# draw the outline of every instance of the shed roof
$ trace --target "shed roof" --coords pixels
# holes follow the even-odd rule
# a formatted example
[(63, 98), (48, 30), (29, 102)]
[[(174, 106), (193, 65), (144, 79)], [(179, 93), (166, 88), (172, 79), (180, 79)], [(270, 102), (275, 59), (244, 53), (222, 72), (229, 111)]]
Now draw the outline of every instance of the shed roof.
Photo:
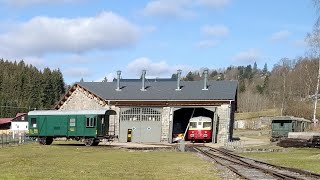
[[(149, 79), (149, 78), (145, 80), (151, 82), (170, 81), (174, 81), (174, 82), (178, 80), (171, 78), (153, 78)], [(140, 82), (143, 80), (139, 79), (120, 79), (121, 82)], [(115, 78), (114, 77), (113, 82), (117, 82), (117, 79)]]
[(310, 122), (312, 121), (307, 119), (291, 116), (274, 116), (276, 117), (272, 117), (271, 120), (274, 121), (288, 120), (303, 121)]
[(11, 120), (14, 118), (0, 118), (0, 125), (4, 124), (11, 123)]
[(177, 83), (174, 81), (166, 81), (154, 82), (146, 81), (145, 86), (147, 91), (141, 91), (142, 83), (138, 81), (134, 82), (121, 82), (120, 85), (121, 91), (116, 90), (117, 82), (81, 82), (77, 83), (77, 84), (93, 93), (98, 96), (107, 100), (119, 100), (117, 101), (126, 100), (168, 100), (166, 101), (175, 100), (235, 100), (236, 96), (238, 81), (212, 81), (208, 81), (208, 90), (202, 90), (204, 86), (202, 81), (181, 81), (180, 86), (182, 90), (176, 91)]
[(20, 117), (21, 116), (27, 115), (27, 113), (17, 113), (15, 117), (16, 118)]

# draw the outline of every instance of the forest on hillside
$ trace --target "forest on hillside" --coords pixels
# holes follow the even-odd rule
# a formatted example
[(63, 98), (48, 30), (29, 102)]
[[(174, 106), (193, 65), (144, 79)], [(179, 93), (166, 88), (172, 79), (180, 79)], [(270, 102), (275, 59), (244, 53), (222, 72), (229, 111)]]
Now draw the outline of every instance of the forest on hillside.
[[(269, 70), (266, 63), (263, 68), (258, 68), (256, 63), (245, 66), (230, 66), (224, 69), (213, 69), (209, 70), (209, 79), (214, 80), (236, 80), (239, 82), (238, 87), (238, 112), (250, 112), (261, 111), (269, 109), (279, 109), (282, 115), (290, 115), (312, 119), (313, 107), (317, 82), (318, 68), (318, 59), (301, 58), (293, 59), (283, 58)], [(197, 71), (193, 72), (189, 72), (183, 79), (186, 81), (201, 80), (201, 71)], [(171, 77), (174, 78), (175, 74)]]
[(43, 70), (40, 70), (35, 67), (31, 65), (25, 64), (24, 61), (17, 62), (13, 62), (6, 60), (0, 59), (0, 117), (13, 117), (16, 113), (21, 112), (27, 112), (34, 109), (51, 109), (54, 104), (60, 99), (61, 95), (65, 93), (65, 85), (62, 74), (59, 69), (57, 70), (52, 70), (48, 68), (44, 68)]
[[(317, 102), (320, 96), (319, 92), (320, 68), (320, 0), (311, 0), (314, 6), (317, 16), (312, 31), (306, 35), (305, 41), (307, 45), (306, 56), (293, 59), (283, 58), (269, 70), (266, 63), (262, 69), (258, 68), (256, 63), (245, 66), (231, 66), (225, 69), (210, 70), (210, 79), (221, 80), (236, 80), (239, 82), (238, 91), (238, 112), (251, 112), (260, 111), (268, 109), (279, 109), (281, 115), (289, 115), (311, 119), (319, 119), (320, 112), (315, 111), (320, 107)], [(200, 71), (196, 72), (189, 72), (184, 79), (187, 80), (197, 80), (201, 79), (200, 75)]]

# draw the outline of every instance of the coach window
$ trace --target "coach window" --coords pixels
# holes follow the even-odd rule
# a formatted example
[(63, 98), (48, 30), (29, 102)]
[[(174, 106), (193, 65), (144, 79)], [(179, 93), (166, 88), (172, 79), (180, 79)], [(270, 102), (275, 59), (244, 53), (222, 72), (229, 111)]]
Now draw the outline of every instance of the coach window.
[(36, 128), (37, 127), (36, 118), (31, 118), (31, 126), (32, 128)]
[(71, 119), (70, 120), (70, 126), (74, 126), (72, 127), (76, 126), (75, 122), (76, 123), (74, 118), (73, 118)]
[(86, 127), (95, 127), (96, 123), (96, 118), (87, 118), (86, 123)]

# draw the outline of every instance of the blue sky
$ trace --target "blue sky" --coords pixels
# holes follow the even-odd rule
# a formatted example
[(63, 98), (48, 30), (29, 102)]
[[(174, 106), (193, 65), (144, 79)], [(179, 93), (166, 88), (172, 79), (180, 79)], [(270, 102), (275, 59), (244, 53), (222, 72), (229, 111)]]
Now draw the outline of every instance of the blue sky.
[(48, 67), (59, 68), (63, 72), (66, 83), (71, 84), (79, 80), (83, 77), (85, 81), (99, 81), (106, 77), (111, 80), (118, 70), (122, 70), (122, 78), (139, 78), (142, 69), (146, 69), (148, 77), (169, 77), (178, 69), (182, 69), (184, 74), (191, 70), (198, 70), (205, 67), (210, 68), (225, 68), (231, 65), (243, 65), (252, 64), (256, 61), (260, 69), (267, 62), (269, 69), (283, 57), (294, 58), (305, 55), (307, 46), (304, 40), (307, 33), (311, 31), (317, 15), (310, 0), (174, 0), (142, 0), (136, 1), (120, 0), (0, 0), (0, 57), (11, 60), (23, 60), (40, 68)]

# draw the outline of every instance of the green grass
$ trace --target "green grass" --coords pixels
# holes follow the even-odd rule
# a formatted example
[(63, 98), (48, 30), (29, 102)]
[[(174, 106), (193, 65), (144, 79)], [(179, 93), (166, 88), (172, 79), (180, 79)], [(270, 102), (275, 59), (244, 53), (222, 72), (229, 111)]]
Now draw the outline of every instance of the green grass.
[(306, 170), (311, 171), (316, 173), (320, 173), (320, 149), (308, 148), (287, 148), (288, 152), (278, 152), (248, 153), (241, 153), (241, 155), (262, 160), (263, 160), (270, 163), (288, 167), (292, 167)]
[(38, 145), (37, 143), (31, 143), (20, 146), (12, 147), (0, 148), (0, 179), (218, 179), (217, 172), (213, 169), (213, 165), (201, 159), (192, 153), (172, 152), (160, 152), (130, 151), (111, 148), (107, 146), (87, 147), (77, 144), (66, 144), (56, 141), (53, 145), (47, 146)]
[(243, 137), (258, 139), (264, 139), (269, 140), (271, 136), (269, 131), (271, 130), (255, 130), (241, 129), (237, 129), (233, 131), (234, 136), (239, 137), (240, 137), (240, 140), (242, 136)]

